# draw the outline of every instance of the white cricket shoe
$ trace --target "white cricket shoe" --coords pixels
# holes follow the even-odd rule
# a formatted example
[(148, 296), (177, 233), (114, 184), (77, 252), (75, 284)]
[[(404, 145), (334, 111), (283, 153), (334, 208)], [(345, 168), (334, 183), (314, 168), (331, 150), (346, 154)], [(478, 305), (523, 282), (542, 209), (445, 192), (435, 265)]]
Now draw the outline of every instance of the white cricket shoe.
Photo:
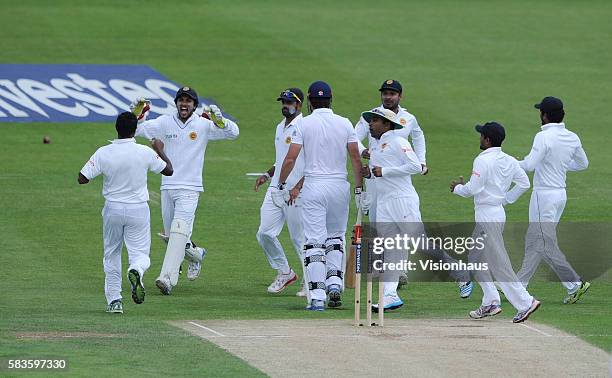
[(282, 292), (287, 286), (296, 281), (298, 277), (294, 271), (290, 268), (290, 272), (287, 274), (278, 273), (275, 279), (272, 283), (267, 289), (268, 293), (275, 294)]
[(207, 252), (205, 248), (196, 247), (196, 254), (197, 258), (189, 262), (187, 273), (187, 278), (192, 281), (198, 278), (200, 274), (202, 262)]
[[(385, 295), (383, 298), (383, 308), (384, 312), (394, 310), (400, 308), (404, 303), (399, 296), (395, 295)], [(372, 307), (372, 311), (376, 313), (378, 313), (379, 309), (379, 304), (373, 304)]]

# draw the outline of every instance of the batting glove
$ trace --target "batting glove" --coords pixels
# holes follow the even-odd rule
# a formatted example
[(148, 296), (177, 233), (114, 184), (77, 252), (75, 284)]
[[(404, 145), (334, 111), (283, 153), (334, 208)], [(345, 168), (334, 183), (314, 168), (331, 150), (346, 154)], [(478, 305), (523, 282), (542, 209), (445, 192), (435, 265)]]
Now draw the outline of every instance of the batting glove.
[(271, 191), (271, 195), (272, 201), (274, 205), (280, 208), (282, 208), (286, 207), (290, 198), (290, 194), (288, 189), (286, 188), (280, 189), (277, 187), (273, 187)]
[(363, 188), (359, 187), (355, 187), (355, 201), (357, 210), (362, 210), (360, 211), (364, 212), (363, 203), (364, 205), (364, 200), (366, 196), (366, 192), (361, 189)]

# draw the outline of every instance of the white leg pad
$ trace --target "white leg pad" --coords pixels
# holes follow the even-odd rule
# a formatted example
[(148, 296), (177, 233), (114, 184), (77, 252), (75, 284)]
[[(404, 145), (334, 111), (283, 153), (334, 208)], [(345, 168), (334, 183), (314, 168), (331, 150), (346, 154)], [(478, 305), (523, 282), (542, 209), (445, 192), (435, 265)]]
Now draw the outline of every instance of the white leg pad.
[(180, 266), (185, 256), (185, 246), (188, 240), (190, 232), (189, 224), (185, 221), (180, 219), (174, 219), (172, 222), (168, 243), (165, 256), (160, 275), (161, 279), (169, 280), (169, 281), (172, 286), (176, 286), (178, 279)]

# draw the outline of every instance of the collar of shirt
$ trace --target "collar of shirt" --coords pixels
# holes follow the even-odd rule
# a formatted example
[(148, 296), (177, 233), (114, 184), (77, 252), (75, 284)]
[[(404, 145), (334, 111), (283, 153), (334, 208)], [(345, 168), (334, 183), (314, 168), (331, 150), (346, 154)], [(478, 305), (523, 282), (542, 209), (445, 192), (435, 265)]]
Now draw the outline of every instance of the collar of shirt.
[(483, 155), (496, 152), (500, 152), (501, 151), (501, 147), (491, 147), (481, 152), (479, 155)]
[(549, 124), (542, 125), (541, 128), (543, 130), (545, 130), (549, 128), (554, 127), (565, 128), (565, 127), (564, 123), (547, 123)]
[[(402, 111), (406, 111), (407, 110), (399, 105), (398, 106), (398, 112), (395, 114), (398, 114), (402, 112)], [(379, 107), (380, 110), (384, 109), (384, 105), (382, 103)]]
[(394, 136), (395, 135), (393, 131), (395, 131), (392, 129), (382, 134), (379, 140), (381, 143), (384, 140), (388, 139)]
[(123, 138), (121, 139), (115, 139), (111, 141), (111, 143), (116, 144), (130, 143), (134, 143), (136, 142), (135, 138)]
[(174, 119), (179, 126), (183, 128), (189, 124), (189, 122), (193, 121), (195, 119), (200, 117), (201, 116), (197, 115), (195, 111), (194, 111), (190, 117), (189, 117), (185, 123), (182, 122), (178, 115), (178, 112), (174, 113), (173, 116)]
[(321, 113), (326, 113), (333, 114), (333, 112), (331, 108), (317, 108), (312, 111), (312, 114)]
[(281, 123), (283, 126), (285, 130), (291, 127), (296, 125), (297, 121), (298, 121), (303, 118), (303, 116), (300, 112), (288, 125), (285, 125), (285, 120), (281, 121)]

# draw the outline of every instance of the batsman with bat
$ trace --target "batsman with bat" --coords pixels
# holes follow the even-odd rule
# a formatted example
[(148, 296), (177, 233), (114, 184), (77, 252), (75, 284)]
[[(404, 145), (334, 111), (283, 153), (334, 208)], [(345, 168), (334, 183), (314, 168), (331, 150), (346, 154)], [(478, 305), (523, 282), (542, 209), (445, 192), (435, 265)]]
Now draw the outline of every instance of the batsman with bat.
[(312, 113), (305, 117), (292, 136), (292, 141), (282, 166), (277, 187), (273, 189), (273, 195), (279, 195), (289, 202), (290, 196), (287, 180), (295, 165), (299, 154), (303, 150), (305, 163), (304, 168), (304, 184), (302, 189), (303, 221), (305, 240), (304, 250), (305, 254), (304, 264), (306, 269), (311, 300), (306, 309), (313, 311), (324, 311), (326, 298), (329, 307), (339, 307), (341, 303), (341, 293), (343, 289), (343, 266), (344, 240), (348, 219), (350, 195), (350, 184), (347, 180), (347, 155), (350, 155), (355, 181), (355, 198), (358, 209), (361, 208), (362, 185), (361, 164), (355, 133), (349, 120), (334, 113), (331, 108), (332, 90), (328, 84), (320, 80), (311, 84), (308, 91), (309, 109)]
[[(175, 97), (177, 112), (169, 115), (163, 115), (153, 120), (146, 121), (146, 105), (138, 116), (140, 121), (135, 135), (145, 137), (151, 140), (159, 139), (163, 141), (166, 153), (174, 164), (174, 176), (164, 177), (161, 184), (161, 202), (164, 231), (169, 232), (166, 252), (160, 275), (156, 281), (156, 285), (164, 295), (169, 295), (173, 287), (177, 285), (180, 266), (185, 256), (190, 262), (187, 275), (190, 280), (199, 276), (205, 252), (203, 248), (195, 247), (190, 240), (200, 193), (204, 190), (202, 176), (206, 148), (209, 141), (227, 139), (232, 140), (237, 138), (239, 134), (238, 126), (232, 121), (224, 118), (218, 107), (211, 105), (211, 111), (217, 121), (222, 120), (220, 124), (194, 113), (199, 103), (198, 95), (193, 88), (186, 86), (178, 90)], [(139, 101), (133, 104), (133, 108), (138, 112)]]

